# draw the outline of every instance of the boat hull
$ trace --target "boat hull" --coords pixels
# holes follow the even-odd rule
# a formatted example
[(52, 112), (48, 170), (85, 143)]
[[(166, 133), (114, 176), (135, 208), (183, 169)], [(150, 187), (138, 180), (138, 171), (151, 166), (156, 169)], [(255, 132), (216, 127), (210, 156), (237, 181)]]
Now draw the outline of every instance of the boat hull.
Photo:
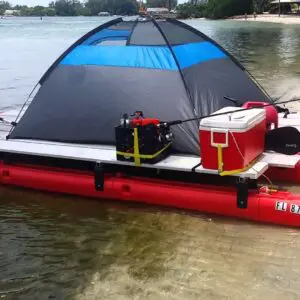
[(0, 161), (0, 183), (4, 185), (9, 185), (39, 190), (43, 191), (60, 193), (104, 199), (131, 201), (179, 208), (231, 217), (235, 217), (249, 220), (282, 225), (295, 226), (300, 226), (300, 195), (282, 191), (276, 191), (269, 194), (262, 190), (249, 190), (248, 207), (240, 210), (237, 206), (237, 193), (235, 187), (229, 187), (191, 183), (183, 183), (179, 181), (157, 179), (141, 177), (135, 177), (120, 173), (108, 175), (104, 177), (104, 191), (97, 191), (95, 187), (95, 177), (93, 172), (87, 171), (77, 171), (69, 169), (45, 168), (38, 166), (16, 165), (5, 164)]

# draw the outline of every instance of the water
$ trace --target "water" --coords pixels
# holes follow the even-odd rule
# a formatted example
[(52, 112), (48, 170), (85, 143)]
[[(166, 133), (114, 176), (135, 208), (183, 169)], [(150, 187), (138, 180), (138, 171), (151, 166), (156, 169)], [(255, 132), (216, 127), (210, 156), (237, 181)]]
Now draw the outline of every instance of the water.
[[(215, 217), (155, 207), (96, 201), (75, 197), (53, 195), (0, 187), (0, 299), (183, 299), (300, 299), (300, 262), (299, 257), (300, 243), (298, 230)], [(0, 21), (0, 110), (21, 105), (32, 88), (46, 69), (67, 47), (84, 33), (98, 25), (102, 18), (45, 18), (42, 22), (37, 18), (14, 18)], [(236, 22), (188, 21), (219, 42), (243, 63), (272, 96), (285, 100), (294, 95), (300, 96), (299, 86), (300, 54), (300, 26)]]

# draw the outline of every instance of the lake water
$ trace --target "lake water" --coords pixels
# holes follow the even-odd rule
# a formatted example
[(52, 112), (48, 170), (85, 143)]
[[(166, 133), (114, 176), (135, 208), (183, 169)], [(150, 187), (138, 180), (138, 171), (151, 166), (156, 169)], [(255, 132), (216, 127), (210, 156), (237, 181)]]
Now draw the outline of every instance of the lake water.
[[(46, 194), (0, 187), (0, 299), (198, 299), (300, 299), (300, 239), (299, 230), (251, 223), (229, 219), (141, 205), (131, 205), (115, 202), (100, 202), (81, 198)], [(79, 18), (70, 18), (13, 18), (0, 21), (0, 110), (20, 106), (33, 87), (52, 62), (73, 42), (85, 33), (106, 20), (102, 18)], [(294, 25), (266, 24), (231, 21), (210, 21), (190, 20), (189, 23), (219, 42), (240, 60), (273, 97), (285, 100), (293, 96), (300, 96), (300, 26)]]

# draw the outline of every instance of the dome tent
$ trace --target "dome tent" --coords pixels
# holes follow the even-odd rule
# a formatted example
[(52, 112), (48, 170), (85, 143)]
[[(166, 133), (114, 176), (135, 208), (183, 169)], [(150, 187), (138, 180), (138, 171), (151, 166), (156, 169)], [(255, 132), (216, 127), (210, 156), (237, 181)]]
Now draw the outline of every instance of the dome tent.
[[(239, 106), (247, 101), (271, 101), (268, 97), (251, 79), (240, 64), (220, 46), (199, 31), (179, 21), (171, 19), (162, 20), (146, 19), (138, 19), (134, 21), (128, 21), (118, 18), (100, 26), (85, 35), (74, 44), (52, 65), (39, 82), (40, 87), (32, 102), (10, 135), (10, 139), (28, 139), (87, 144), (115, 144), (114, 129), (124, 113), (131, 113), (138, 110), (143, 111), (145, 116), (156, 117), (164, 121), (179, 120), (209, 114), (225, 106), (233, 105), (224, 96), (236, 98)], [(199, 123), (195, 121), (175, 126), (172, 129), (176, 137), (173, 147), (179, 152), (199, 154)]]

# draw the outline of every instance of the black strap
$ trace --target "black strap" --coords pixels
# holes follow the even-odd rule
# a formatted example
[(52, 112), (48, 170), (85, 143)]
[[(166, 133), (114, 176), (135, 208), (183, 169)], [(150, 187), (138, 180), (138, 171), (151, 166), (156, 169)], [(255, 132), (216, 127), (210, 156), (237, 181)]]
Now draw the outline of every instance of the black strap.
[(202, 162), (199, 163), (192, 168), (192, 172), (195, 172), (196, 168), (197, 168), (202, 165)]

